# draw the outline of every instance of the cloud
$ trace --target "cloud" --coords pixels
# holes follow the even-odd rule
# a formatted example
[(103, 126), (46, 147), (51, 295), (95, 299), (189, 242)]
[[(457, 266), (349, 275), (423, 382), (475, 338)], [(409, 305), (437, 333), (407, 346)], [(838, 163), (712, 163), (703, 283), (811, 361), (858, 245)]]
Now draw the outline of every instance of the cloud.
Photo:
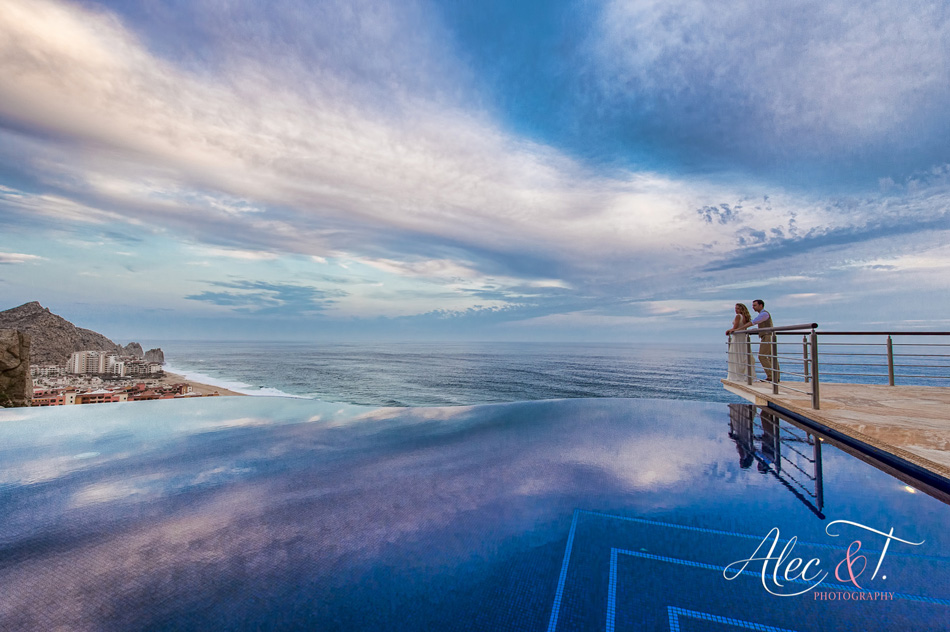
[(45, 257), (35, 255), (18, 253), (14, 253), (0, 252), (0, 264), (14, 264), (29, 263), (47, 260)]
[(935, 230), (946, 230), (948, 226), (948, 217), (941, 217), (909, 223), (898, 220), (879, 222), (866, 226), (833, 228), (813, 231), (799, 237), (770, 239), (761, 234), (755, 239), (755, 233), (750, 233), (754, 238), (744, 243), (740, 240), (740, 245), (749, 247), (705, 267), (705, 271), (717, 271), (742, 267), (761, 265), (791, 256), (799, 256), (818, 249), (847, 246), (852, 247), (861, 242), (894, 237), (899, 235), (927, 232)]
[(944, 141), (949, 123), (942, 113), (950, 102), (950, 61), (945, 53), (950, 47), (950, 19), (941, 0), (922, 0), (911, 4), (889, 1), (806, 0), (793, 5), (742, 0), (726, 3), (711, 3), (700, 0), (608, 1), (588, 42), (594, 84), (612, 108), (632, 110), (631, 121), (639, 133), (656, 134), (681, 148), (705, 149), (712, 156), (751, 163), (765, 159), (774, 163), (798, 157), (855, 162), (865, 154), (898, 167), (906, 159), (916, 160), (915, 169), (949, 157)]
[[(588, 83), (608, 122), (590, 133), (625, 133), (690, 149), (698, 142), (717, 156), (715, 167), (684, 175), (619, 156), (623, 168), (586, 164), (557, 144), (516, 135), (517, 126), (491, 107), (447, 26), (421, 2), (307, 2), (281, 0), (265, 8), (246, 0), (229, 3), (228, 12), (206, 4), (123, 6), (116, 14), (91, 3), (7, 0), (0, 13), (0, 174), (12, 174), (0, 189), (0, 221), (9, 229), (73, 230), (134, 244), (145, 255), (161, 238), (195, 254), (178, 265), (210, 268), (205, 287), (182, 290), (190, 301), (252, 314), (315, 313), (344, 318), (446, 314), (502, 314), (522, 321), (564, 313), (564, 318), (655, 319), (668, 312), (644, 313), (641, 305), (705, 291), (714, 275), (722, 291), (756, 279), (722, 285), (719, 273), (841, 249), (829, 266), (856, 259), (854, 249), (878, 239), (947, 227), (950, 167), (886, 175), (871, 193), (825, 195), (725, 172), (729, 159), (778, 161), (905, 146), (933, 158), (929, 137), (937, 138), (950, 88), (941, 82), (946, 19), (940, 16), (908, 26), (903, 6), (871, 3), (880, 13), (868, 16), (839, 2), (803, 4), (815, 18), (802, 23), (785, 8), (742, 2), (717, 9), (691, 1), (607, 3), (587, 49), (589, 68), (565, 67), (564, 74)], [(257, 281), (233, 281), (221, 258)], [(805, 266), (774, 277), (782, 280), (815, 275)], [(336, 265), (346, 272), (333, 279), (314, 267)]]
[(787, 276), (775, 276), (719, 285), (703, 289), (703, 292), (715, 292), (740, 289), (746, 289), (793, 283), (814, 281), (816, 277), (799, 275), (791, 275)]
[(489, 274), (479, 271), (475, 263), (447, 259), (410, 259), (404, 260), (356, 258), (355, 261), (392, 275), (437, 283), (446, 290), (492, 296), (496, 298), (506, 296), (522, 296), (524, 291), (539, 290), (570, 289), (570, 284), (560, 279), (542, 278), (521, 278), (503, 275)]
[(207, 302), (215, 305), (232, 308), (236, 311), (250, 313), (293, 316), (323, 311), (346, 293), (340, 290), (321, 290), (313, 287), (281, 283), (271, 283), (256, 281), (234, 281), (232, 282), (210, 282), (211, 286), (237, 290), (224, 292), (205, 291), (198, 294), (188, 295), (185, 299)]
[(924, 249), (920, 252), (873, 258), (869, 260), (860, 261), (847, 264), (841, 268), (877, 270), (893, 272), (906, 272), (910, 271), (937, 272), (950, 268), (950, 247), (943, 246), (941, 247)]
[[(810, 209), (813, 218), (803, 222), (802, 212), (793, 208), (786, 214), (790, 218), (787, 226), (759, 224), (757, 229), (742, 223), (735, 228), (734, 242), (739, 248), (722, 257), (716, 257), (703, 268), (708, 272), (759, 265), (785, 258), (837, 247), (855, 250), (865, 243), (883, 239), (891, 240), (904, 235), (926, 234), (950, 230), (950, 166), (944, 165), (912, 176), (886, 196), (829, 199)], [(795, 205), (800, 209), (807, 207), (799, 202)], [(771, 204), (785, 204), (772, 199)]]
[(717, 206), (706, 206), (696, 211), (703, 219), (707, 223), (717, 222), (720, 224), (725, 224), (739, 220), (739, 212), (742, 207), (738, 204), (734, 209), (728, 204), (721, 204)]
[(6, 187), (0, 191), (0, 206), (7, 211), (23, 216), (34, 221), (38, 218), (47, 218), (55, 220), (99, 225), (114, 221), (137, 224), (138, 220), (81, 203), (61, 195), (53, 194), (31, 194)]
[[(30, 136), (29, 155), (63, 203), (53, 204), (32, 194), (6, 208), (27, 214), (36, 208), (61, 220), (89, 222), (129, 222), (177, 232), (216, 247), (252, 252), (291, 252), (325, 258), (339, 251), (394, 252), (404, 259), (436, 244), (494, 252), (496, 265), (513, 255), (555, 259), (576, 265), (627, 258), (636, 252), (642, 268), (667, 266), (660, 258), (672, 248), (691, 248), (707, 231), (689, 209), (703, 208), (705, 199), (731, 197), (734, 191), (699, 180), (684, 181), (646, 172), (600, 177), (553, 148), (512, 136), (479, 113), (416, 95), (402, 83), (385, 106), (363, 94), (352, 67), (340, 60), (299, 73), (297, 62), (277, 64), (279, 45), (269, 39), (256, 61), (235, 54), (226, 41), (220, 48), (219, 74), (211, 77), (155, 56), (140, 38), (114, 16), (73, 5), (39, 0), (7, 3), (0, 17), (0, 55), (8, 81), (0, 87), (0, 118)], [(390, 69), (415, 76), (408, 65)], [(390, 26), (379, 25), (388, 43)], [(369, 257), (384, 262), (395, 257), (373, 255)]]
[(477, 271), (468, 265), (455, 261), (444, 259), (435, 259), (403, 261), (388, 259), (360, 259), (359, 262), (386, 272), (402, 276), (449, 279), (458, 279), (467, 278), (478, 275)]
[(210, 256), (214, 256), (254, 261), (269, 261), (278, 259), (279, 255), (269, 252), (241, 250), (237, 249), (213, 248), (205, 249), (201, 252)]
[(583, 310), (572, 312), (558, 313), (524, 319), (509, 323), (510, 326), (531, 328), (546, 327), (586, 329), (591, 328), (635, 328), (639, 326), (661, 323), (663, 319), (661, 315), (651, 316), (631, 316), (602, 314), (592, 310)]

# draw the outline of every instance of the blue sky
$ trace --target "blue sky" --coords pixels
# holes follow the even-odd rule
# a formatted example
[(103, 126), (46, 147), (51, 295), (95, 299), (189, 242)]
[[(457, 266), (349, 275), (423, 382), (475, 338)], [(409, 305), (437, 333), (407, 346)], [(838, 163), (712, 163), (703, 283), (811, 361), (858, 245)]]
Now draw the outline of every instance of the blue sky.
[(950, 328), (950, 10), (944, 1), (703, 2), (698, 0), (505, 2), (347, 1), (83, 2), (6, 0), (0, 14), (0, 309), (35, 300), (74, 321), (118, 340), (177, 338), (313, 338), (651, 341), (666, 337), (718, 341), (731, 321), (732, 304), (762, 297), (780, 324), (817, 321), (825, 328)]

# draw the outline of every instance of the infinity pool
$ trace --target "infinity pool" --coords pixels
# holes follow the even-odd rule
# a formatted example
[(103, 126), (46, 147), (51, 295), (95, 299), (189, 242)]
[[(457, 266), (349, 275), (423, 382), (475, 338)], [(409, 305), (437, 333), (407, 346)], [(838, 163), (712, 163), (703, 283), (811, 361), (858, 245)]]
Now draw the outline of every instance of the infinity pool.
[(950, 506), (803, 432), (787, 422), (739, 405), (635, 399), (566, 400), (451, 408), (361, 408), (290, 398), (221, 398), (0, 411), (0, 629), (7, 630), (684, 630), (946, 630), (950, 623)]

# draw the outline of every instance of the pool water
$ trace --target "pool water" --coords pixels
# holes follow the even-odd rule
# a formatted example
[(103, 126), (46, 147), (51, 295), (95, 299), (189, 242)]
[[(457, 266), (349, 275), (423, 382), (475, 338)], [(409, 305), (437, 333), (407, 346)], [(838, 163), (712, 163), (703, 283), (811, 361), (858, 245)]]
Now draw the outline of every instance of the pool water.
[(0, 411), (0, 624), (2, 630), (692, 630), (945, 630), (950, 618), (950, 506), (824, 442), (820, 444), (788, 422), (736, 404), (637, 399), (562, 400), (447, 408), (372, 408), (279, 398), (209, 399)]

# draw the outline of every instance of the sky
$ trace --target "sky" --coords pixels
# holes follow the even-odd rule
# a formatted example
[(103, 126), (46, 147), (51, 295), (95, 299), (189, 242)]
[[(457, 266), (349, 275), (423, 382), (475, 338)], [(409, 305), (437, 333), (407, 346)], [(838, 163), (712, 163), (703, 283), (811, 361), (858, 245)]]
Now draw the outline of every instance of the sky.
[(32, 301), (115, 340), (208, 339), (508, 340), (638, 342), (721, 342), (736, 303), (763, 298), (777, 325), (818, 322), (822, 329), (950, 329), (950, 6), (943, 0), (800, 0), (787, 2), (674, 0), (391, 0), (155, 0), (148, 2), (2, 0), (0, 15), (0, 310)]

